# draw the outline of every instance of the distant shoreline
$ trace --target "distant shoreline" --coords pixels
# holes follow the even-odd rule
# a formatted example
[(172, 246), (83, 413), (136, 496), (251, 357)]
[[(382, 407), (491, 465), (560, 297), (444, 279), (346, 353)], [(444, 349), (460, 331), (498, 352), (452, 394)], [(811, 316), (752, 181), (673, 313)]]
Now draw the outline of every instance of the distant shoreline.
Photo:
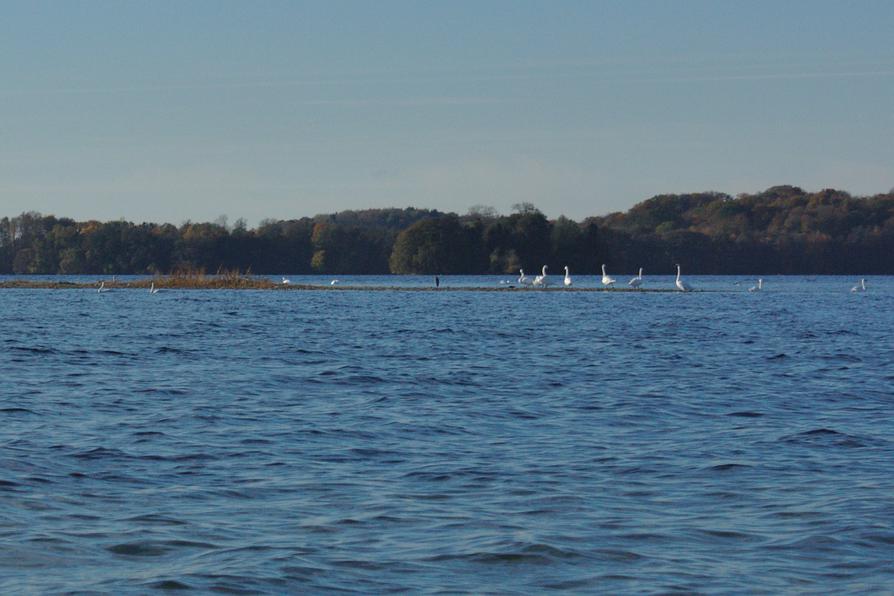
[(657, 195), (621, 212), (575, 221), (562, 216), (552, 220), (530, 203), (517, 204), (511, 214), (500, 214), (492, 209), (474, 209), (464, 215), (410, 207), (339, 212), (294, 220), (266, 220), (254, 230), (240, 224), (186, 222), (181, 225), (151, 223), (82, 221), (32, 212), (0, 219), (0, 274), (77, 274), (107, 272), (129, 275), (234, 271), (260, 275), (288, 272), (294, 275), (474, 274), (517, 275), (524, 267), (536, 275), (545, 264), (554, 273), (568, 265), (573, 275), (598, 274), (604, 266), (611, 272), (673, 273), (676, 264), (682, 264), (686, 275), (887, 274), (894, 274), (894, 192), (857, 198), (844, 191), (828, 189), (813, 193), (785, 184), (754, 194), (731, 195), (714, 192)]

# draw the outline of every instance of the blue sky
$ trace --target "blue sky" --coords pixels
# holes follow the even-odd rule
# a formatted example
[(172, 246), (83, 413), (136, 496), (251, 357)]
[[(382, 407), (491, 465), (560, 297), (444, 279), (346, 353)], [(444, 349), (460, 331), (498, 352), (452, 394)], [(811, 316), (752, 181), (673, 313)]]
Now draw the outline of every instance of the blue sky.
[(531, 201), (551, 216), (582, 217), (624, 209), (657, 193), (716, 190), (738, 194), (789, 182), (813, 190), (832, 186), (865, 195), (894, 188), (894, 2), (809, 1), (429, 2), (241, 2), (197, 1), (29, 1), (0, 4), (0, 216), (33, 210), (69, 217), (173, 222), (245, 217), (252, 226), (264, 218), (290, 218), (365, 207), (413, 206), (465, 212), (471, 205), (487, 204), (507, 213), (514, 202)]

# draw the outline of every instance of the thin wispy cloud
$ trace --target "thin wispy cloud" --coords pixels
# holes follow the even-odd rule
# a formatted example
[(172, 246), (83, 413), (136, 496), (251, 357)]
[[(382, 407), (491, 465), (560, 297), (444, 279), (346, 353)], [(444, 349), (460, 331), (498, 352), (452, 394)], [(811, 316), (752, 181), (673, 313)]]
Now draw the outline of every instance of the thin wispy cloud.
[[(501, 71), (481, 72), (448, 72), (382, 73), (320, 78), (284, 78), (158, 83), (111, 86), (68, 85), (59, 87), (35, 85), (28, 87), (0, 89), (0, 96), (27, 96), (124, 94), (181, 91), (198, 91), (342, 87), (375, 82), (428, 82), (453, 80), (472, 82), (531, 81), (555, 79), (574, 79), (609, 82), (676, 82), (823, 79), (888, 77), (894, 75), (894, 66), (889, 62), (878, 62), (871, 65), (889, 68), (820, 70), (803, 68), (780, 72), (754, 72), (754, 70), (780, 66), (765, 63), (728, 65), (712, 64), (687, 65), (683, 63), (628, 66), (604, 70), (598, 67), (613, 64), (608, 62), (602, 64), (582, 63), (557, 64), (550, 68), (519, 65)], [(340, 97), (300, 100), (307, 105), (391, 105), (403, 106), (436, 105), (462, 105), (513, 102), (520, 98), (435, 96), (397, 99)], [(870, 65), (854, 63), (855, 67)], [(708, 74), (705, 70), (721, 71)]]
[(367, 99), (367, 98), (302, 100), (297, 102), (304, 105), (341, 106), (355, 107), (374, 106), (411, 107), (436, 106), (454, 106), (500, 104), (519, 100), (511, 98), (461, 97), (419, 97), (417, 98), (387, 98)]
[(781, 73), (746, 74), (716, 75), (671, 77), (663, 78), (659, 77), (647, 80), (656, 81), (679, 82), (745, 81), (776, 80), (821, 79), (879, 77), (888, 77), (894, 75), (894, 69), (890, 70), (867, 71), (845, 72), (803, 72)]

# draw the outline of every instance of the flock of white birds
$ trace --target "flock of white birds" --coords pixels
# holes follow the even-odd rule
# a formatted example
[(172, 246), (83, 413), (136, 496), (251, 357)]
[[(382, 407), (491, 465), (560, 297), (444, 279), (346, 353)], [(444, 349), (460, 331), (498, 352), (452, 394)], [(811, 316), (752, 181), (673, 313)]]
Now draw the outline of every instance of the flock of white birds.
[[(540, 274), (532, 279), (526, 275), (523, 269), (519, 270), (520, 275), (517, 280), (518, 284), (525, 287), (545, 288), (551, 285), (547, 275), (548, 266), (544, 265)], [(693, 287), (681, 278), (681, 266), (677, 263), (676, 268), (675, 288), (679, 291), (686, 292), (693, 291)], [(601, 267), (602, 272), (601, 283), (605, 288), (613, 289), (617, 281), (607, 273), (605, 263)], [(643, 269), (639, 267), (638, 274), (629, 280), (626, 284), (633, 289), (641, 289), (643, 285)], [(568, 266), (565, 266), (563, 283), (564, 287), (572, 287), (573, 283)], [(851, 288), (851, 292), (865, 292), (867, 288), (865, 279), (861, 279), (856, 285)], [(756, 284), (748, 289), (749, 292), (759, 292), (763, 290), (763, 278), (758, 278)]]
[[(527, 276), (522, 268), (519, 271), (520, 275), (517, 281), (518, 285), (531, 287), (544, 288), (551, 285), (547, 275), (548, 266), (544, 265), (541, 270), (541, 274), (532, 279)], [(687, 292), (693, 290), (693, 287), (681, 278), (681, 268), (678, 263), (675, 284), (675, 288), (680, 291)], [(606, 265), (602, 264), (601, 268), (602, 272), (601, 283), (606, 288), (613, 289), (617, 281), (608, 274), (606, 270)], [(643, 269), (639, 267), (638, 274), (629, 280), (627, 284), (631, 289), (640, 289), (643, 284)], [(564, 270), (563, 286), (568, 287), (573, 286), (573, 281), (570, 274), (569, 267), (565, 265)], [(758, 280), (758, 286), (762, 286), (762, 280)], [(756, 287), (757, 291), (762, 287)]]

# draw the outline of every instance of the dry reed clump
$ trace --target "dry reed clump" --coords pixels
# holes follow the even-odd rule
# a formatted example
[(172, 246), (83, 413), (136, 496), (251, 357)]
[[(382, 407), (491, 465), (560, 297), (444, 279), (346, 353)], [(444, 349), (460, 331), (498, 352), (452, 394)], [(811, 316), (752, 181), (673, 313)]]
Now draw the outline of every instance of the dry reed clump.
[[(85, 287), (87, 285), (71, 282), (64, 282), (37, 280), (5, 280), (0, 283), (0, 288), (7, 289), (75, 289)], [(98, 287), (98, 285), (90, 287)]]
[(252, 276), (249, 270), (243, 274), (239, 269), (231, 270), (220, 269), (214, 274), (208, 275), (202, 270), (182, 269), (165, 276), (157, 276), (150, 280), (143, 280), (131, 283), (129, 287), (150, 287), (154, 282), (155, 288), (166, 289), (272, 289), (278, 285), (267, 279)]
[(182, 269), (175, 271), (169, 275), (157, 275), (153, 278), (129, 281), (120, 281), (114, 276), (109, 277), (101, 276), (94, 282), (76, 282), (22, 279), (18, 280), (7, 280), (0, 282), (0, 288), (41, 289), (90, 289), (99, 288), (101, 281), (106, 289), (148, 289), (153, 285), (159, 289), (273, 289), (281, 286), (267, 279), (253, 276), (248, 271), (244, 274), (238, 270), (220, 270), (215, 274), (210, 275), (200, 270)]

